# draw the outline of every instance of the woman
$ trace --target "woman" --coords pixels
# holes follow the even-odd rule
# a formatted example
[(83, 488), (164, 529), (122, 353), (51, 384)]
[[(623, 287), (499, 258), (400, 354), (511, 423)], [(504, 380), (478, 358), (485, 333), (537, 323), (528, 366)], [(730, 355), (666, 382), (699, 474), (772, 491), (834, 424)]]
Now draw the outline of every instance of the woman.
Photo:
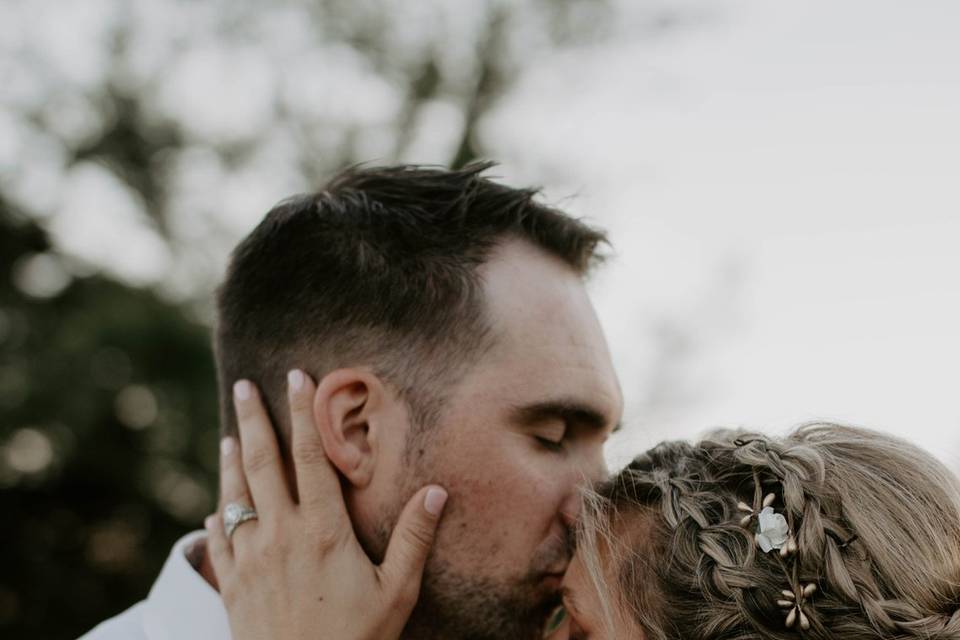
[[(720, 431), (697, 444), (666, 442), (640, 456), (613, 479), (587, 495), (576, 552), (564, 580), (565, 618), (551, 638), (633, 638), (690, 640), (811, 638), (960, 640), (960, 485), (945, 467), (917, 448), (880, 433), (833, 425), (809, 425), (782, 439)], [(397, 638), (415, 602), (420, 577), (446, 493), (436, 487), (423, 488), (408, 504), (396, 528), (384, 564), (374, 567), (356, 543), (335, 477), (306, 417), (298, 418), (294, 407), (294, 453), (298, 476), (308, 472), (324, 496), (290, 498), (277, 460), (258, 465), (259, 471), (246, 480), (236, 455), (222, 464), (224, 495), (229, 499), (281, 504), (254, 523), (242, 525), (228, 542), (219, 515), (208, 518), (209, 548), (235, 638), (302, 638), (367, 639)], [(242, 439), (274, 439), (263, 412), (240, 417)]]

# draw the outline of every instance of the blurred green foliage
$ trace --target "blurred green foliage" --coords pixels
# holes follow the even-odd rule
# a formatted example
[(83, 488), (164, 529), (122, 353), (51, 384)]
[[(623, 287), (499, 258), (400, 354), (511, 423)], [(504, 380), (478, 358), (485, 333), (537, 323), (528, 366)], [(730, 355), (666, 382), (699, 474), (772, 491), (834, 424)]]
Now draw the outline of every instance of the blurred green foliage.
[(207, 329), (149, 291), (132, 288), (97, 275), (74, 277), (55, 297), (38, 299), (21, 290), (37, 284), (24, 281), (38, 256), (50, 257), (47, 235), (35, 224), (14, 213), (8, 203), (0, 203), (0, 271), (14, 276), (0, 280), (0, 438), (0, 504), (6, 525), (0, 528), (0, 633), (5, 638), (62, 638), (75, 636), (145, 595), (173, 542), (212, 510), (215, 502), (217, 426), (216, 388)]

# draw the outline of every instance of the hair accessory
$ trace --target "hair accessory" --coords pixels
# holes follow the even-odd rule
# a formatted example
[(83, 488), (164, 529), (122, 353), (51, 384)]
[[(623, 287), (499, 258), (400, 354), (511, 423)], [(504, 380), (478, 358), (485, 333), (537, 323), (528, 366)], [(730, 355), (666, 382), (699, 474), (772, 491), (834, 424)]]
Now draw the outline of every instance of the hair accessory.
[[(744, 502), (740, 501), (737, 505), (738, 510), (744, 512), (748, 515), (743, 516), (740, 521), (740, 525), (745, 527), (749, 525), (752, 520), (760, 515), (755, 508), (751, 507)], [(776, 498), (775, 494), (771, 493), (765, 496), (761, 505), (761, 509), (765, 510), (771, 507)]]
[(853, 542), (857, 540), (858, 540), (859, 536), (856, 534), (850, 537), (850, 538), (839, 545), (839, 548), (843, 549), (847, 547)]
[(859, 539), (859, 535), (857, 534), (852, 535), (851, 537), (844, 541), (835, 531), (827, 530), (824, 532), (828, 535), (836, 542), (839, 549), (845, 549), (854, 542)]
[(806, 600), (814, 594), (817, 590), (817, 585), (814, 583), (808, 583), (795, 592), (788, 590), (783, 590), (782, 593), (785, 599), (781, 599), (776, 602), (779, 606), (787, 611), (785, 622), (786, 628), (793, 628), (798, 621), (801, 630), (808, 630), (810, 627), (810, 622), (803, 609)]
[(774, 549), (779, 550), (784, 557), (793, 551), (796, 546), (786, 519), (782, 514), (776, 513), (771, 506), (766, 506), (757, 517), (758, 523), (758, 528), (755, 534), (756, 541), (760, 548), (766, 553)]
[[(804, 632), (811, 627), (810, 618), (804, 609), (804, 605), (817, 590), (817, 585), (813, 582), (801, 584), (798, 574), (799, 562), (796, 557), (799, 547), (794, 533), (795, 529), (792, 514), (786, 510), (786, 515), (776, 512), (774, 505), (776, 498), (776, 493), (762, 494), (762, 482), (758, 472), (754, 468), (754, 504), (753, 508), (743, 501), (737, 503), (737, 510), (747, 513), (740, 520), (740, 526), (747, 527), (756, 519), (756, 527), (754, 538), (759, 548), (765, 553), (778, 549), (777, 560), (791, 588), (781, 591), (782, 597), (776, 601), (778, 606), (785, 610), (785, 626), (789, 629), (798, 628)], [(854, 541), (855, 536), (846, 542)]]

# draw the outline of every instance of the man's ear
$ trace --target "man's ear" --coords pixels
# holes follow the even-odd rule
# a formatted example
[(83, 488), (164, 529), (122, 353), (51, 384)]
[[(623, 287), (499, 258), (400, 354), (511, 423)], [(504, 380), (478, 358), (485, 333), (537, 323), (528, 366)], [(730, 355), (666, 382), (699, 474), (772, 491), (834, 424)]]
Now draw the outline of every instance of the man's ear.
[(328, 374), (320, 381), (314, 398), (313, 411), (315, 421), (327, 455), (331, 462), (355, 488), (365, 488), (371, 482), (379, 451), (380, 435), (376, 426), (379, 422), (372, 418), (382, 408), (385, 397), (383, 384), (378, 377), (366, 370), (349, 368), (336, 370)]

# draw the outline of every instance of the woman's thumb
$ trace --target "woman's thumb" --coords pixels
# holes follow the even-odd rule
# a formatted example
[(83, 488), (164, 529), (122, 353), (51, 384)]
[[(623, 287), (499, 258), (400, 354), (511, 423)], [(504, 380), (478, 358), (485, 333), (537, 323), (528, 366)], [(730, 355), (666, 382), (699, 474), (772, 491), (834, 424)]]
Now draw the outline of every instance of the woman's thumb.
[(380, 566), (381, 578), (388, 583), (388, 588), (408, 590), (413, 591), (413, 603), (419, 593), (419, 586), (425, 564), (433, 544), (437, 527), (447, 499), (447, 491), (440, 487), (433, 485), (422, 488), (412, 497), (405, 507), (394, 529), (389, 542), (384, 561)]

